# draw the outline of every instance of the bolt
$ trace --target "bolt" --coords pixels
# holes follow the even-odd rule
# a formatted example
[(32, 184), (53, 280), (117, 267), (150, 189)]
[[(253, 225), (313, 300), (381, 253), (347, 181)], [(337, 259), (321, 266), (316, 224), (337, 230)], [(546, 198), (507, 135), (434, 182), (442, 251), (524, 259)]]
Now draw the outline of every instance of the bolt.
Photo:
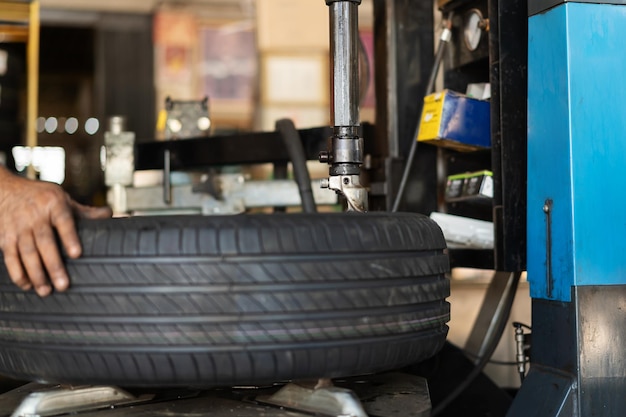
[(553, 202), (551, 199), (547, 199), (544, 204), (543, 209), (544, 213), (548, 214), (551, 212), (553, 204)]
[(326, 163), (330, 162), (330, 156), (329, 152), (325, 151), (321, 151), (318, 158), (320, 163)]
[(320, 188), (325, 189), (329, 188), (330, 184), (329, 179), (323, 178), (325, 179), (321, 179), (320, 184)]

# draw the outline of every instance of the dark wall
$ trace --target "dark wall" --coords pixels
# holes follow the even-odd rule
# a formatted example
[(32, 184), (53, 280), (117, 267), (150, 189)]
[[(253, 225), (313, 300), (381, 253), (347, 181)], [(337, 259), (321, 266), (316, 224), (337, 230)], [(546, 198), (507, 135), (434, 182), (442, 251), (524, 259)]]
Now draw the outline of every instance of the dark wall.
[[(155, 93), (153, 68), (152, 15), (73, 12), (42, 12), (40, 61), (39, 116), (56, 118), (77, 117), (81, 126), (75, 134), (68, 134), (61, 129), (53, 133), (41, 132), (38, 138), (42, 146), (62, 146), (66, 152), (66, 177), (64, 188), (77, 200), (87, 203), (104, 204), (105, 187), (100, 164), (100, 151), (108, 118), (114, 115), (124, 115), (127, 119), (127, 128), (132, 131), (141, 139), (153, 139), (155, 127)], [(97, 118), (101, 124), (97, 134), (90, 135), (85, 132), (84, 123), (89, 118)]]
[(103, 14), (96, 25), (96, 59), (95, 63), (97, 108), (98, 113), (105, 118), (115, 115), (126, 115), (128, 130), (135, 132), (138, 140), (154, 139), (156, 119), (155, 113), (154, 60), (152, 30), (153, 20), (152, 15)]
[(6, 162), (8, 166), (12, 166), (10, 155), (11, 148), (22, 141), (22, 118), (20, 113), (23, 112), (22, 107), (22, 97), (25, 86), (25, 47), (23, 43), (0, 43), (0, 52), (6, 60), (6, 65), (4, 73), (0, 75), (0, 151), (8, 158)]

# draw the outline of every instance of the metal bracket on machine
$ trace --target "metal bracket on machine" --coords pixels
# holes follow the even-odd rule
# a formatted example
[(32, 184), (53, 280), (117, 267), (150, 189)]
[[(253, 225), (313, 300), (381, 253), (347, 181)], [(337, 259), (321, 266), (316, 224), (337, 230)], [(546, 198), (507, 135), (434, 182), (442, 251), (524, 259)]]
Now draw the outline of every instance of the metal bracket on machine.
[(195, 390), (151, 393), (137, 396), (116, 387), (98, 386), (85, 386), (77, 387), (31, 383), (0, 395), (0, 415), (15, 417), (36, 417), (85, 415), (102, 417), (161, 416), (181, 417), (196, 416), (229, 417), (235, 415), (242, 417), (270, 416), (275, 417), (302, 417), (313, 415), (331, 417), (397, 417), (400, 412), (403, 417), (427, 417), (431, 415), (432, 408), (426, 379), (405, 373), (393, 372), (380, 374), (330, 380), (326, 379), (293, 382), (279, 387), (235, 387), (231, 390), (223, 389), (200, 391)]
[(306, 412), (310, 412), (327, 416), (368, 417), (355, 393), (349, 389), (334, 387), (330, 380), (319, 380), (318, 382), (307, 385), (295, 383), (290, 383), (286, 385), (277, 392), (262, 402)]
[[(0, 405), (6, 405), (11, 408), (16, 407), (10, 417), (41, 417), (58, 415), (72, 412), (72, 413), (116, 406), (140, 403), (151, 400), (154, 395), (136, 397), (125, 391), (116, 387), (108, 386), (98, 386), (68, 387), (56, 385), (47, 386), (31, 383), (3, 395)], [(13, 404), (4, 404), (4, 402), (16, 402)]]
[(348, 211), (352, 211), (363, 212), (367, 211), (367, 190), (361, 185), (359, 175), (347, 175), (343, 176), (332, 176), (328, 179), (323, 179), (320, 184), (321, 188), (327, 188), (335, 191), (341, 194), (346, 198), (348, 206)]
[(427, 417), (431, 415), (432, 407), (426, 379), (405, 373), (392, 372), (381, 374), (333, 380), (325, 379), (314, 381), (302, 381), (292, 382), (286, 385), (269, 397), (261, 396), (255, 399), (262, 404), (269, 404), (290, 410), (295, 410), (322, 416), (343, 417), (366, 417), (370, 416), (387, 417), (394, 417), (398, 415), (405, 417)]
[[(169, 185), (170, 193), (170, 201), (166, 203), (162, 197), (163, 188), (161, 175), (155, 175), (152, 183), (141, 186), (110, 188), (107, 197), (109, 203), (115, 208), (114, 213), (118, 215), (167, 214), (190, 214), (217, 215), (242, 213), (251, 208), (301, 206), (301, 201), (297, 184), (292, 180), (248, 180), (244, 174), (228, 174), (210, 175), (204, 174), (200, 176), (189, 173), (171, 173), (173, 182)], [(319, 205), (337, 205), (337, 194), (319, 187), (320, 180), (313, 180), (311, 186), (315, 203)], [(152, 173), (136, 173), (137, 178), (149, 181)]]

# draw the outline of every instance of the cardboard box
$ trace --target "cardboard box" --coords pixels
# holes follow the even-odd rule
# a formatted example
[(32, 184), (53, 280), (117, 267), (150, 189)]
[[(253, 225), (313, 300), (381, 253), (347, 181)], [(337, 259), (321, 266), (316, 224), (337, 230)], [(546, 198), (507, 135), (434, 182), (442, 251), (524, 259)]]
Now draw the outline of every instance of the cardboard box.
[(328, 53), (268, 53), (261, 53), (261, 102), (265, 105), (283, 105), (328, 106), (330, 102), (330, 89), (329, 60)]
[(321, 0), (259, 0), (255, 2), (257, 17), (256, 22), (258, 47), (261, 52), (272, 51), (292, 51), (296, 52), (307, 51), (328, 51), (330, 42), (329, 15), (329, 7)]
[(463, 151), (468, 151), (487, 148), (491, 146), (490, 121), (490, 105), (488, 101), (475, 99), (450, 90), (446, 90), (425, 97), (419, 131), (417, 140)]

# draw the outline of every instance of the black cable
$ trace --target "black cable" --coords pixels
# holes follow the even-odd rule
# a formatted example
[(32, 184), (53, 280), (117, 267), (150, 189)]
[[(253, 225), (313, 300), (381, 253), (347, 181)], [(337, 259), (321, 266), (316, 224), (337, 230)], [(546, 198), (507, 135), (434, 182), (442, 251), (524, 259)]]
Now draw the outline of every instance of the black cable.
[(311, 181), (307, 166), (304, 152), (299, 134), (292, 120), (288, 119), (281, 119), (276, 122), (276, 129), (281, 135), (289, 154), (293, 167), (294, 177), (298, 186), (299, 192), (301, 199), (303, 211), (307, 213), (315, 213), (317, 210), (311, 186)]
[(514, 327), (522, 327), (527, 329), (528, 330), (532, 331), (532, 327), (526, 324), (519, 322), (514, 322), (512, 323)]
[[(450, 28), (453, 15), (451, 11), (448, 16), (447, 21), (438, 46), (428, 82), (425, 91), (426, 96), (434, 92), (436, 80), (441, 63), (443, 59), (446, 47), (450, 40)], [(408, 155), (403, 173), (399, 186), (391, 211), (397, 212), (404, 195), (409, 176), (414, 162), (417, 149), (417, 137), (419, 132), (421, 117), (419, 117), (417, 123), (412, 139), (412, 144)]]
[[(448, 407), (474, 380), (484, 369), (489, 362), (490, 358), (494, 351), (500, 339), (494, 337), (492, 343), (485, 352), (483, 356), (480, 360), (462, 382), (440, 403), (436, 406), (432, 412), (432, 416), (435, 417)], [(501, 335), (501, 332), (496, 332)]]
[[(489, 359), (488, 364), (491, 364), (501, 366), (517, 366), (519, 362), (503, 361)], [(479, 359), (478, 355), (476, 355), (468, 351), (464, 350), (462, 350), (463, 353), (473, 359)], [(525, 361), (525, 363), (529, 363), (529, 361)]]
[(515, 272), (514, 276), (513, 289), (509, 294), (504, 304), (505, 313), (502, 315), (502, 319), (495, 331), (492, 335), (492, 339), (488, 341), (487, 346), (483, 355), (473, 369), (459, 385), (443, 400), (436, 406), (432, 412), (432, 417), (436, 416), (446, 409), (474, 380), (484, 369), (489, 362), (498, 345), (508, 321), (516, 293), (515, 288), (517, 288), (521, 274)]

